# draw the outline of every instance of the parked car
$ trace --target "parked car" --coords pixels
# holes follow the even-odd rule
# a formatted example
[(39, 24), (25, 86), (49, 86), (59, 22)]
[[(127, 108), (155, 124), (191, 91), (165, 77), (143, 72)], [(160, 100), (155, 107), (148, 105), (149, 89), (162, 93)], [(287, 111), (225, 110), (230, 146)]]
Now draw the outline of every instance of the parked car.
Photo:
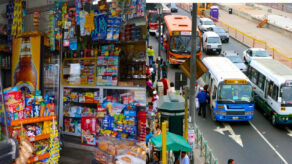
[(203, 51), (207, 53), (205, 54), (210, 54), (208, 53), (213, 52), (218, 53), (218, 55), (221, 53), (222, 47), (221, 39), (220, 39), (219, 35), (214, 32), (208, 31), (203, 34), (203, 41), (202, 43)]
[(272, 59), (272, 57), (265, 49), (261, 48), (250, 48), (246, 50), (243, 53), (243, 58), (246, 63), (248, 63), (253, 59), (259, 59), (263, 58), (268, 59)]
[(223, 43), (224, 42), (228, 43), (229, 41), (229, 35), (225, 30), (224, 28), (220, 27), (212, 27), (211, 30), (212, 31), (218, 34), (219, 35), (222, 42)]
[(222, 56), (223, 56), (227, 58), (233, 62), (242, 72), (246, 73), (247, 71), (247, 67), (243, 60), (242, 59), (236, 51), (224, 51), (222, 52)]
[(175, 3), (171, 3), (170, 8), (171, 12), (174, 13), (178, 12), (178, 9)]
[(207, 31), (210, 31), (212, 27), (215, 27), (215, 25), (213, 21), (211, 19), (207, 18), (200, 18), (199, 23), (199, 27), (198, 25), (199, 30), (203, 33)]

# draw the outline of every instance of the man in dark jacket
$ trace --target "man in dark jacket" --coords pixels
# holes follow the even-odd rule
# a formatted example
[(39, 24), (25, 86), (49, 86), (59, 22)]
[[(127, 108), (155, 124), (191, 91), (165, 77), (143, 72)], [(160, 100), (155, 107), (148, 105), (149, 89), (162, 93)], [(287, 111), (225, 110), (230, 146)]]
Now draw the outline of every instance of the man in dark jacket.
[(206, 117), (206, 107), (207, 101), (209, 98), (209, 96), (207, 92), (207, 88), (205, 86), (204, 88), (200, 88), (201, 91), (200, 91), (196, 97), (198, 98), (200, 105), (198, 114), (200, 117), (201, 113), (201, 111), (204, 118)]

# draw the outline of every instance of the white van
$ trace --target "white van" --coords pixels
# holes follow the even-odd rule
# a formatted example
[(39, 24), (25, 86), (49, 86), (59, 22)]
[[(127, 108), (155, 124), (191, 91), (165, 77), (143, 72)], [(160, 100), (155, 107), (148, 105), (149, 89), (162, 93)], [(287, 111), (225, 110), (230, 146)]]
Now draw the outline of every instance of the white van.
[(210, 52), (214, 53), (214, 52), (219, 54), (221, 53), (222, 47), (222, 43), (219, 35), (214, 32), (205, 32), (203, 35), (203, 42), (202, 40), (203, 51), (207, 53), (206, 54), (210, 53)]

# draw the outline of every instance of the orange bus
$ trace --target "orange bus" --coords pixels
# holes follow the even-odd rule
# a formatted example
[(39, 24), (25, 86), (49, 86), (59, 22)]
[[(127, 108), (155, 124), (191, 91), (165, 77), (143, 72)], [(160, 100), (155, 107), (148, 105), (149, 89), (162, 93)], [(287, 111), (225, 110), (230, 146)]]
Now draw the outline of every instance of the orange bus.
[[(164, 17), (163, 36), (163, 44), (165, 49), (167, 53), (167, 60), (169, 64), (181, 64), (187, 59), (191, 57), (191, 47), (192, 21), (187, 16), (177, 15), (168, 15)], [(196, 42), (196, 53), (197, 57), (201, 58), (201, 34), (197, 27), (196, 33), (197, 31)]]

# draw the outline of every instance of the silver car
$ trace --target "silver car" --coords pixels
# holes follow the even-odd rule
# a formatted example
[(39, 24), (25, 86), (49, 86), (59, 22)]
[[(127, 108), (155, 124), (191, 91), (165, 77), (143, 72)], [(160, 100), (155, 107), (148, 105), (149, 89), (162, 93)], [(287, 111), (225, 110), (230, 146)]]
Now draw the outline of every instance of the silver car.
[(236, 51), (223, 51), (222, 56), (226, 57), (227, 58), (235, 64), (242, 72), (246, 73), (247, 71), (247, 67), (243, 60), (242, 59)]

